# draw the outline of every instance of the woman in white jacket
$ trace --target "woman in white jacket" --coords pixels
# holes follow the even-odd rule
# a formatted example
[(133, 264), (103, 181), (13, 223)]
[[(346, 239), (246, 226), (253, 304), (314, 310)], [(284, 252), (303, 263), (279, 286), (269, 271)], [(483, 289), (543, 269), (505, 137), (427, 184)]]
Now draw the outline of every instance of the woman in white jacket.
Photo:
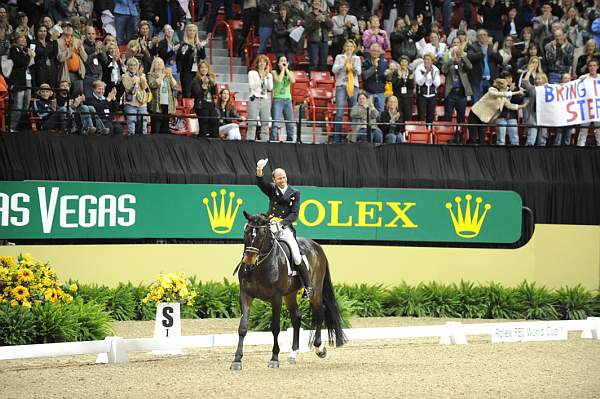
[(425, 120), (429, 126), (434, 121), (437, 101), (436, 92), (441, 83), (440, 70), (434, 65), (435, 57), (432, 53), (427, 52), (423, 56), (423, 63), (416, 68), (414, 73), (415, 85), (417, 89), (417, 106), (419, 118), (421, 121)]
[(248, 107), (248, 123), (247, 140), (255, 140), (257, 123), (260, 123), (261, 133), (259, 138), (263, 141), (268, 140), (271, 121), (271, 104), (269, 92), (273, 90), (273, 79), (271, 73), (270, 59), (264, 55), (259, 55), (256, 60), (254, 67), (249, 71), (248, 76), (250, 92)]

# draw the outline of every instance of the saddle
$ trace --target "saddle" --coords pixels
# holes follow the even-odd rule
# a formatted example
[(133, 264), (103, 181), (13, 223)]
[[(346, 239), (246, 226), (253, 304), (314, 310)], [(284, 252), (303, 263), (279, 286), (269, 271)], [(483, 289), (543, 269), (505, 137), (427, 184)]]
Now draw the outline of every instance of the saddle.
[(286, 257), (288, 269), (288, 275), (290, 276), (294, 276), (298, 274), (298, 273), (295, 267), (291, 253), (291, 250), (289, 246), (286, 242), (281, 240), (277, 240), (277, 242), (280, 246), (284, 253)]

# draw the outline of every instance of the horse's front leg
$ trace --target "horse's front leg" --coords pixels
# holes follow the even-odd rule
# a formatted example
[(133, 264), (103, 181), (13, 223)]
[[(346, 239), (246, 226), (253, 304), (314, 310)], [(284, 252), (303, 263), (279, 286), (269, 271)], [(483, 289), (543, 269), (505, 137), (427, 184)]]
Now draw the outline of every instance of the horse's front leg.
[(278, 343), (278, 337), (280, 330), (280, 317), (282, 302), (281, 297), (277, 296), (271, 302), (272, 306), (272, 310), (271, 331), (274, 339), (272, 351), (272, 357), (268, 365), (269, 368), (278, 368), (279, 364), (278, 357), (280, 350)]
[(253, 299), (240, 289), (240, 302), (242, 314), (239, 325), (238, 332), (239, 336), (237, 349), (234, 358), (233, 362), (231, 363), (230, 370), (238, 371), (242, 369), (242, 365), (241, 361), (243, 356), (243, 342), (248, 329), (249, 310)]
[(285, 302), (291, 317), (291, 321), (293, 329), (293, 337), (291, 350), (290, 354), (288, 358), (288, 363), (292, 364), (296, 364), (297, 357), (299, 348), (299, 337), (301, 322), (301, 313), (298, 307), (296, 296), (296, 292), (292, 293), (292, 294), (285, 297)]

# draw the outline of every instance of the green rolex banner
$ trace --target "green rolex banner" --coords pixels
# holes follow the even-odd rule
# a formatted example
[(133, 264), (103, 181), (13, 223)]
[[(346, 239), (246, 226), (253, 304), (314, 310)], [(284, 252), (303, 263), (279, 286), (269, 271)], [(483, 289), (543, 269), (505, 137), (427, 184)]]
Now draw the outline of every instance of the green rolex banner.
[[(161, 238), (240, 239), (245, 221), (243, 209), (252, 214), (267, 211), (268, 199), (256, 186), (242, 185), (207, 185), (149, 184), (27, 181), (23, 182), (0, 182), (0, 239), (123, 238)], [(521, 198), (516, 192), (506, 191), (346, 188), (298, 187), (301, 193), (301, 203), (296, 228), (299, 235), (315, 239), (503, 243), (512, 243), (519, 239), (521, 231)]]

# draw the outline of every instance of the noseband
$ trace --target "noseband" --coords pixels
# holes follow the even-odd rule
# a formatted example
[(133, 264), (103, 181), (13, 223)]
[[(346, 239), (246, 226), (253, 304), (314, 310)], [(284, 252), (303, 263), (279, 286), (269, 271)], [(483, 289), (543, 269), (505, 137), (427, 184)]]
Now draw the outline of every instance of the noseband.
[[(273, 244), (267, 253), (260, 258), (260, 255), (262, 248), (255, 248), (257, 247), (247, 246), (244, 251), (257, 254), (257, 261), (255, 266), (260, 265), (272, 252), (275, 245)], [(273, 241), (275, 241), (275, 238), (272, 232), (270, 232), (270, 225), (263, 226), (265, 225), (255, 225), (247, 224), (246, 227), (251, 227), (253, 230), (252, 234), (254, 237), (257, 233), (253, 229), (269, 229), (269, 232), (273, 238)], [(251, 266), (250, 264), (246, 266)]]

